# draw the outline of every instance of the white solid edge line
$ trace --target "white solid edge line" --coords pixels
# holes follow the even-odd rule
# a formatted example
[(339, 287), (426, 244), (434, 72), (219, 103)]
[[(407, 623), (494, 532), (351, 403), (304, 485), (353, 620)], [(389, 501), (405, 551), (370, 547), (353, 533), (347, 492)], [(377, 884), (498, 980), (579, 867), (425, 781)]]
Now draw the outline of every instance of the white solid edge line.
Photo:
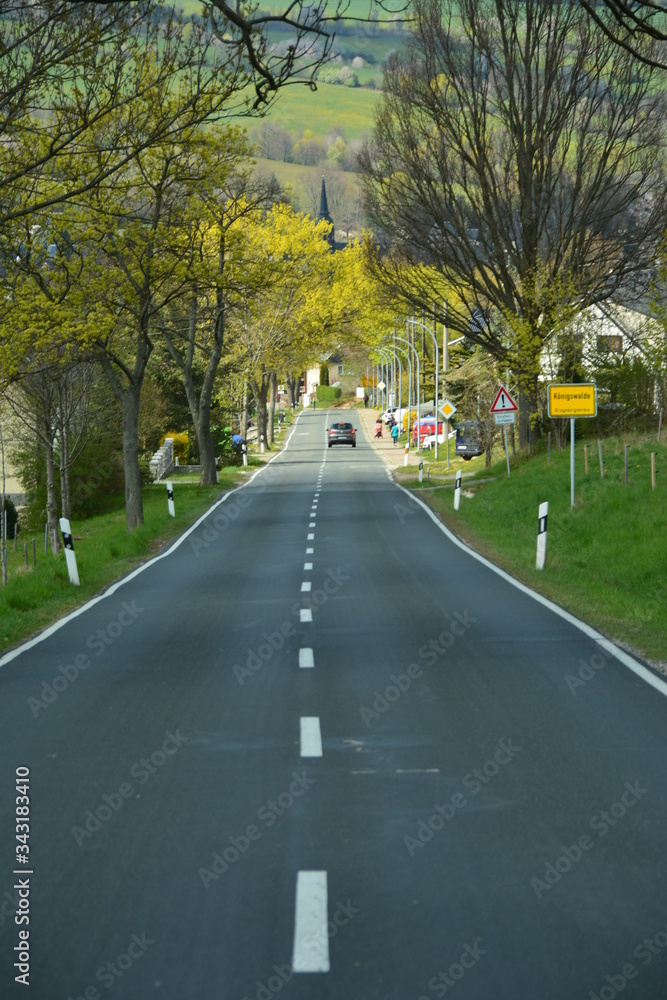
[(447, 527), (425, 503), (404, 487), (394, 481), (389, 472), (391, 480), (396, 487), (418, 503), (451, 542), (513, 586), (580, 630), (643, 680), (664, 695), (667, 695), (667, 682), (645, 667), (631, 655), (589, 625), (512, 576), (468, 546), (453, 533)]
[(210, 507), (165, 550), (142, 564), (121, 579), (113, 583), (103, 593), (92, 598), (76, 609), (45, 628), (42, 632), (11, 650), (0, 657), (0, 668), (52, 635), (62, 627), (95, 605), (111, 596), (119, 589), (156, 563), (166, 558), (179, 548), (182, 543), (221, 505), (231, 496), (246, 487), (274, 461), (285, 452), (297, 428), (297, 422), (301, 415), (301, 411), (297, 416), (293, 427), (285, 441), (283, 449), (277, 453), (260, 468), (256, 470), (248, 480), (229, 490)]
[(320, 723), (319, 717), (300, 717), (300, 757), (323, 757)]
[(326, 871), (299, 871), (297, 875), (295, 909), (295, 922), (292, 967), (295, 973), (309, 973), (330, 972), (328, 922), (328, 892)]
[(299, 668), (314, 668), (315, 665), (314, 660), (314, 652), (312, 648), (306, 647), (299, 648)]
[(312, 609), (300, 609), (300, 622), (312, 622), (313, 620), (312, 613)]

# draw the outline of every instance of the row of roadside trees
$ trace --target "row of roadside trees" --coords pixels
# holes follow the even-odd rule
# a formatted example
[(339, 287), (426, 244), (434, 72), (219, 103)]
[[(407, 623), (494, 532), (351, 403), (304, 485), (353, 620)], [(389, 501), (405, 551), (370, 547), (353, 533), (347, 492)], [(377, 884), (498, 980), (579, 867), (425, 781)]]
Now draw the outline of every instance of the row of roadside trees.
[(279, 375), (290, 380), (310, 361), (333, 347), (343, 331), (360, 327), (361, 254), (359, 246), (333, 256), (325, 239), (327, 228), (281, 204), (276, 186), (251, 180), (250, 151), (243, 129), (228, 120), (245, 107), (254, 70), (243, 47), (220, 43), (218, 19), (187, 19), (154, 3), (96, 5), (51, 3), (39, 6), (16, 3), (3, 25), (9, 62), (4, 65), (8, 112), (3, 121), (0, 230), (1, 280), (0, 372), (14, 406), (38, 441), (45, 460), (47, 520), (54, 546), (57, 538), (56, 464), (59, 468), (61, 510), (68, 515), (72, 493), (69, 474), (86, 433), (86, 411), (101, 371), (120, 411), (127, 528), (143, 523), (138, 425), (142, 392), (155, 351), (179, 373), (196, 433), (204, 484), (215, 482), (215, 448), (210, 418), (221, 363), (243, 374), (255, 398), (262, 435), (268, 393)]

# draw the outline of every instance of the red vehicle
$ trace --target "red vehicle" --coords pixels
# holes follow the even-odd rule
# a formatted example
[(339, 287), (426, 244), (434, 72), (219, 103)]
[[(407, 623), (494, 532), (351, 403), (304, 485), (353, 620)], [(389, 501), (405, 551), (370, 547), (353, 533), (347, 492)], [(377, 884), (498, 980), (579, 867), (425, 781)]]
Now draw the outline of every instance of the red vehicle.
[[(436, 432), (435, 427), (435, 417), (432, 416), (428, 417), (422, 417), (419, 421), (414, 423), (412, 431), (412, 445), (416, 447), (417, 441), (417, 434), (419, 433), (420, 446), (423, 445), (426, 438), (430, 436), (434, 436)], [(443, 423), (440, 419), (438, 422), (438, 435), (444, 443), (444, 427)]]

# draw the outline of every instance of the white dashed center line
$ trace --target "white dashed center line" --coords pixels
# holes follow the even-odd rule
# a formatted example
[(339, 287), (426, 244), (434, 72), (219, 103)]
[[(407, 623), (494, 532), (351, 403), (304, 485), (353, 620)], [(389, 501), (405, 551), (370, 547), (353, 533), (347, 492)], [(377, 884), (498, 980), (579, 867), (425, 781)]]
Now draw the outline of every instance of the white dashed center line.
[(300, 649), (299, 650), (299, 668), (314, 668), (314, 653), (312, 648), (305, 647)]
[(301, 757), (320, 757), (323, 755), (322, 750), (322, 742), (319, 717), (300, 717), (300, 735)]
[(295, 917), (295, 924), (292, 966), (295, 973), (311, 973), (326, 972), (330, 971), (328, 923), (328, 892), (326, 871), (299, 871), (297, 875)]

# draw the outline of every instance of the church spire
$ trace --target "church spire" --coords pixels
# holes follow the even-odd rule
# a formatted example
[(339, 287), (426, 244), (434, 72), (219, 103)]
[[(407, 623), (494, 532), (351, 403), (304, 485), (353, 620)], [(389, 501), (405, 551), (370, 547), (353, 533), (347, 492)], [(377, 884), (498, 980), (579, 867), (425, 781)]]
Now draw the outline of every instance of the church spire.
[(333, 248), (334, 244), (334, 231), (333, 220), (329, 212), (326, 192), (325, 179), (323, 174), (322, 178), (319, 213), (317, 218), (317, 222), (325, 221), (329, 223), (331, 227), (330, 233), (327, 237), (327, 241)]

